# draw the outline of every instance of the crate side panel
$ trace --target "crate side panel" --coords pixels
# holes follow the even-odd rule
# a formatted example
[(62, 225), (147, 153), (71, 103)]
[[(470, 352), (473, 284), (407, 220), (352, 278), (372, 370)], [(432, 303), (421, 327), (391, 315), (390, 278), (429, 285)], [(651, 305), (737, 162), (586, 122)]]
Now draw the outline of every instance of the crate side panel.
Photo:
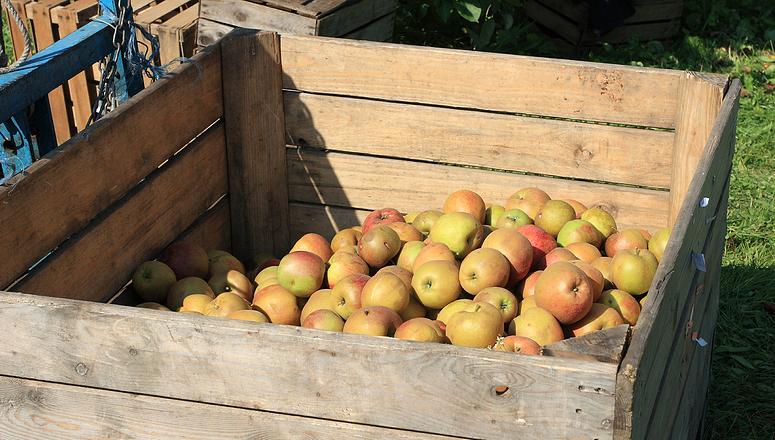
[(390, 0), (368, 1), (363, 0), (341, 8), (320, 18), (317, 27), (317, 35), (326, 36), (339, 37), (360, 27), (378, 18), (395, 11), (398, 5), (396, 0)]
[(203, 18), (200, 17), (197, 24), (197, 47), (204, 48), (213, 45), (229, 32), (234, 29), (234, 27)]
[(358, 40), (363, 40), (385, 42), (392, 40), (393, 37), (396, 13), (390, 13), (368, 24), (345, 35), (342, 38)]
[(305, 35), (315, 35), (316, 25), (316, 19), (299, 15), (267, 5), (258, 4), (243, 0), (202, 0), (200, 7), (200, 17), (206, 19), (235, 27), (255, 29)]
[(339, 231), (354, 226), (361, 225), (371, 211), (359, 209), (328, 206), (317, 204), (312, 204), (293, 202), (289, 204), (289, 213), (290, 221), (289, 225), (291, 242), (295, 242), (305, 234), (310, 233), (316, 233), (330, 239)]

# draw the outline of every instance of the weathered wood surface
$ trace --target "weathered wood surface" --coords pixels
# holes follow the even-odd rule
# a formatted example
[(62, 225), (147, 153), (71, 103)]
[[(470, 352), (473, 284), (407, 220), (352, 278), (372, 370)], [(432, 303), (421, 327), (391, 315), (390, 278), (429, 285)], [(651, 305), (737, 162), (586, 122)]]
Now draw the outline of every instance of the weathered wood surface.
[[(17, 59), (23, 52), (25, 48), (25, 42), (20, 30), (15, 25), (10, 25), (10, 30), (11, 40), (13, 47), (13, 52)], [(26, 23), (30, 21), (27, 15), (26, 4), (31, 2), (33, 0), (11, 0), (11, 4), (14, 8), (19, 16)], [(35, 47), (34, 36), (34, 32), (30, 37), (33, 41), (33, 48)], [(4, 3), (0, 9), (6, 9)]]
[[(39, 259), (82, 228), (98, 214), (117, 200), (159, 165), (222, 115), (220, 51), (215, 48), (196, 57), (197, 66), (187, 65), (170, 77), (162, 79), (80, 134), (31, 166), (25, 175), (16, 176), (0, 189), (0, 222), (9, 233), (0, 235), (0, 260), (4, 261), (0, 275), (0, 286), (8, 286)], [(116, 137), (115, 133), (133, 133), (130, 137)]]
[(224, 115), (229, 166), (229, 189), (232, 224), (232, 240), (234, 255), (244, 261), (249, 261), (261, 251), (282, 255), (289, 249), (288, 236), (288, 199), (286, 171), (285, 128), (282, 91), (282, 68), (280, 62), (280, 37), (274, 33), (261, 33), (250, 30), (235, 30), (221, 42), (223, 65), (231, 66), (224, 70)]
[(670, 173), (653, 170), (670, 170), (673, 165), (672, 151), (675, 134), (671, 132), (647, 130), (445, 108), (303, 93), (285, 92), (286, 131), (288, 143), (308, 147), (446, 163), (469, 165), (575, 178), (663, 188), (670, 188)]
[(612, 213), (621, 227), (643, 227), (651, 230), (663, 227), (667, 222), (668, 192), (536, 176), (386, 158), (292, 148), (287, 151), (289, 196), (291, 200), (370, 210), (391, 207), (407, 212), (437, 208), (443, 205), (445, 198), (453, 191), (464, 188), (477, 192), (489, 203), (505, 203), (509, 196), (520, 188), (534, 186), (544, 189), (551, 197), (575, 199), (589, 206), (603, 206)]
[(394, 13), (398, 6), (397, 0), (362, 0), (340, 8), (321, 17), (316, 24), (316, 35), (325, 36), (339, 37), (366, 25), (378, 18)]
[(194, 3), (172, 17), (160, 23), (155, 23), (150, 25), (151, 32), (158, 36), (160, 45), (159, 58), (161, 64), (168, 64), (181, 57), (190, 57), (193, 53), (196, 43), (196, 28), (199, 11), (199, 3)]
[(543, 347), (543, 354), (548, 356), (568, 358), (573, 359), (594, 360), (616, 364), (618, 366), (623, 354), (629, 334), (629, 325), (625, 324), (616, 327), (595, 332), (579, 337), (571, 338)]
[[(658, 394), (665, 374), (672, 374), (667, 365), (673, 345), (683, 331), (688, 320), (687, 305), (692, 296), (691, 285), (696, 269), (692, 259), (692, 252), (702, 252), (707, 236), (719, 207), (724, 208), (723, 194), (731, 168), (731, 161), (734, 150), (737, 110), (741, 86), (739, 81), (733, 80), (725, 97), (718, 116), (685, 198), (668, 246), (649, 293), (649, 301), (643, 311), (618, 375), (617, 384), (616, 438), (645, 438), (648, 423), (657, 404)], [(709, 198), (706, 208), (700, 207), (700, 201), (705, 197)], [(720, 268), (708, 266), (708, 271)]]
[(95, 301), (104, 301), (123, 286), (131, 277), (134, 270), (142, 262), (151, 259), (187, 228), (228, 190), (225, 142), (223, 128), (218, 124), (151, 175), (92, 223), (68, 240), (14, 286), (22, 292)]
[(372, 211), (349, 208), (326, 206), (315, 204), (298, 203), (292, 202), (289, 205), (290, 220), (289, 227), (289, 234), (291, 242), (294, 242), (307, 233), (317, 233), (325, 237), (330, 240), (339, 230), (354, 226), (359, 226)]
[(342, 37), (348, 39), (387, 42), (392, 39), (394, 31), (395, 13), (391, 13), (370, 23), (367, 25), (348, 33)]
[[(668, 128), (674, 128), (680, 72), (663, 70), (497, 54), (474, 53), (467, 51), (325, 39), (286, 35), (283, 39), (284, 86), (289, 89), (408, 102), (576, 119)], [(471, 93), (471, 84), (477, 84), (476, 93)]]
[(197, 47), (207, 47), (214, 44), (233, 29), (233, 27), (203, 18), (200, 13), (200, 17), (197, 24)]
[(201, 3), (200, 17), (209, 20), (234, 27), (238, 27), (274, 31), (282, 33), (288, 33), (306, 35), (315, 35), (316, 29), (316, 19), (296, 14), (267, 5), (259, 4), (244, 0), (206, 0)]
[[(4, 375), (245, 408), (471, 438), (515, 436), (522, 438), (568, 438), (578, 434), (596, 438), (611, 438), (616, 364), (519, 355), (435, 344), (424, 344), (385, 338), (325, 332), (293, 327), (245, 322), (3, 292), (0, 296), (0, 370)], [(503, 394), (495, 392), (502, 385), (510, 388)], [(250, 380), (243, 380), (246, 371), (250, 371)]]
[(207, 250), (216, 249), (227, 250), (231, 250), (231, 223), (229, 202), (228, 195), (220, 200), (197, 220), (191, 227), (181, 234), (176, 240), (189, 241), (198, 244)]
[(134, 394), (0, 376), (0, 430), (5, 438), (77, 440), (88, 439), (136, 439), (183, 438), (188, 440), (235, 439), (274, 440), (365, 438), (383, 438), (405, 440), (439, 440), (443, 437), (420, 433), (265, 412)]

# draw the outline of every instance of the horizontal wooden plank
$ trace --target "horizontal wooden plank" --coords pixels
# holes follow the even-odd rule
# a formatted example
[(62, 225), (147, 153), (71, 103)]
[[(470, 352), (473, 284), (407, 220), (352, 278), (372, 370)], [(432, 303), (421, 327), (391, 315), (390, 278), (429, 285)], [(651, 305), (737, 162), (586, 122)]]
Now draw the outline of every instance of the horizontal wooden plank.
[(645, 68), (455, 50), (285, 35), (281, 42), (286, 89), (385, 99), (388, 100), (500, 111), (668, 128), (674, 128), (680, 72)]
[[(579, 21), (574, 20), (577, 17), (570, 17), (557, 13), (540, 0), (527, 0), (524, 7), (525, 13), (528, 17), (560, 37), (573, 46), (577, 45), (580, 41), (582, 30), (582, 26)], [(564, 0), (558, 0), (564, 2)]]
[(0, 393), (3, 397), (4, 416), (0, 418), (0, 430), (6, 438), (55, 438), (61, 440), (74, 440), (108, 438), (133, 439), (183, 438), (188, 440), (241, 439), (273, 440), (365, 438), (384, 438), (404, 440), (439, 440), (445, 437), (406, 431), (279, 414), (140, 395), (0, 376)]
[(380, 0), (378, 1), (358, 1), (346, 6), (340, 8), (333, 12), (321, 17), (317, 23), (316, 34), (322, 36), (340, 37), (369, 23), (374, 20), (387, 14), (393, 13), (397, 9), (398, 5), (396, 0)]
[(299, 15), (273, 7), (242, 0), (202, 0), (200, 7), (200, 17), (206, 19), (232, 26), (237, 27), (306, 35), (315, 35), (316, 27), (316, 19)]
[(621, 361), (629, 334), (630, 328), (628, 324), (624, 324), (616, 327), (596, 331), (582, 336), (569, 338), (543, 347), (542, 355), (577, 359), (594, 360), (612, 363), (618, 365)]
[(343, 36), (343, 38), (359, 40), (378, 41), (385, 42), (391, 40), (393, 36), (395, 19), (396, 13), (390, 13), (370, 23)]
[(307, 147), (476, 166), (575, 178), (665, 188), (669, 188), (671, 183), (672, 152), (675, 132), (647, 130), (499, 114), (304, 93), (285, 92), (286, 131), (289, 143)]
[(200, 17), (197, 24), (197, 47), (206, 47), (212, 45), (233, 29), (233, 26), (223, 24)]
[(217, 125), (139, 185), (126, 197), (106, 211), (93, 223), (76, 235), (72, 237), (13, 287), (22, 292), (95, 301), (103, 301), (110, 297), (128, 281), (139, 264), (154, 257), (197, 219), (228, 190), (225, 140), (222, 125)]
[(231, 230), (229, 204), (228, 195), (220, 200), (197, 220), (191, 227), (181, 234), (177, 239), (188, 241), (198, 244), (207, 250), (216, 249), (220, 249), (227, 250), (231, 249)]
[(293, 202), (289, 204), (289, 215), (290, 219), (289, 226), (290, 241), (294, 242), (306, 233), (316, 233), (325, 237), (330, 240), (338, 231), (353, 226), (361, 225), (371, 211), (348, 208), (335, 207), (312, 204), (296, 203)]
[[(9, 293), (0, 293), (0, 373), (10, 376), (218, 404), (237, 407), (472, 438), (567, 438), (580, 435), (602, 439), (612, 437), (613, 389), (617, 365), (605, 363), (521, 355), (440, 344), (423, 343), (232, 320)], [(495, 388), (505, 385), (509, 390), (499, 395)]]
[(197, 65), (187, 64), (171, 76), (160, 80), (127, 102), (85, 131), (32, 165), (26, 175), (16, 176), (0, 189), (0, 220), (5, 232), (0, 237), (0, 260), (4, 262), (0, 272), (0, 286), (8, 286), (38, 260), (71, 235), (79, 231), (98, 214), (118, 199), (159, 165), (222, 115), (220, 53), (218, 47), (195, 57)]
[(666, 226), (669, 203), (669, 192), (577, 181), (411, 161), (340, 153), (326, 153), (303, 149), (288, 149), (289, 199), (297, 201), (372, 210), (391, 206), (404, 212), (439, 208), (449, 194), (458, 189), (470, 189), (481, 195), (486, 202), (504, 204), (509, 196), (520, 188), (534, 186), (544, 189), (551, 197), (575, 199), (589, 206), (602, 205), (613, 214), (620, 227), (641, 227), (652, 230)]

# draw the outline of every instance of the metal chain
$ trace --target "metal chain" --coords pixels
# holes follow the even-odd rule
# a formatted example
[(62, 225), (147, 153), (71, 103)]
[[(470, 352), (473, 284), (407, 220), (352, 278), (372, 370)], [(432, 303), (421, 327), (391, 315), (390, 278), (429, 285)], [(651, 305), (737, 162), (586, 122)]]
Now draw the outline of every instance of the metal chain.
[(88, 126), (100, 119), (109, 111), (113, 110), (117, 106), (117, 101), (115, 93), (115, 85), (118, 72), (118, 63), (125, 45), (127, 38), (127, 34), (133, 30), (129, 22), (127, 2), (116, 2), (120, 4), (118, 8), (118, 15), (112, 38), (112, 43), (115, 49), (106, 59), (100, 62), (101, 79), (98, 86), (96, 100), (89, 119), (86, 125)]

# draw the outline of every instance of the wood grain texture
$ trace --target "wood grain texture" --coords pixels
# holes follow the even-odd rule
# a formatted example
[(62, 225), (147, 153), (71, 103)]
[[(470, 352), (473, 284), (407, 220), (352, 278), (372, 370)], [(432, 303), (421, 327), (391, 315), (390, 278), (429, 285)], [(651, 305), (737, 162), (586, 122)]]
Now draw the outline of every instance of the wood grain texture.
[(324, 36), (339, 37), (355, 30), (386, 14), (394, 13), (398, 6), (397, 0), (362, 1), (361, 0), (340, 8), (321, 17), (318, 21), (316, 28), (316, 35)]
[[(10, 293), (0, 294), (0, 370), (4, 375), (238, 407), (471, 438), (517, 437), (529, 439), (546, 438), (569, 438), (582, 432), (585, 437), (611, 438), (616, 364), (531, 356), (385, 338), (325, 332), (294, 327), (254, 323)], [(227, 371), (250, 371), (251, 380), (246, 380)], [(498, 396), (497, 386), (507, 386), (510, 390)]]
[(358, 40), (362, 40), (386, 42), (391, 40), (393, 36), (396, 13), (390, 13), (370, 23), (343, 36), (342, 38)]
[(274, 440), (365, 438), (384, 438), (404, 440), (439, 440), (447, 437), (302, 417), (139, 395), (0, 376), (0, 428), (5, 438), (43, 438), (63, 440), (100, 439), (141, 439), (176, 438), (191, 440), (231, 439)]
[(291, 202), (289, 207), (290, 219), (289, 229), (291, 242), (294, 242), (307, 233), (316, 233), (325, 237), (330, 240), (339, 230), (354, 226), (361, 225), (371, 211), (349, 208), (326, 206), (315, 204), (297, 203)]
[(418, 211), (440, 207), (451, 192), (464, 188), (477, 192), (487, 203), (505, 203), (509, 196), (521, 188), (535, 186), (544, 189), (551, 197), (576, 199), (588, 206), (603, 206), (612, 213), (620, 227), (643, 227), (651, 230), (666, 226), (668, 201), (668, 192), (511, 173), (386, 158), (292, 148), (287, 151), (289, 196), (290, 200), (369, 210), (392, 207), (404, 212)]
[(575, 178), (665, 188), (670, 187), (670, 173), (655, 170), (671, 170), (674, 133), (490, 113), (303, 93), (285, 92), (286, 131), (288, 144), (307, 147), (484, 167)]
[(684, 197), (687, 193), (698, 164), (704, 152), (708, 138), (716, 122), (724, 95), (724, 86), (706, 80), (699, 74), (688, 72), (683, 75), (681, 82), (679, 108), (677, 116), (675, 144), (673, 150), (673, 162), (670, 207), (670, 225), (674, 225), (682, 207)]
[(598, 331), (579, 337), (571, 338), (543, 347), (543, 354), (549, 356), (575, 359), (594, 360), (612, 363), (618, 365), (622, 358), (629, 334), (629, 325), (625, 324), (612, 328)]
[[(0, 222), (9, 233), (0, 236), (0, 259), (4, 262), (0, 274), (0, 286), (7, 286), (21, 275), (35, 262), (70, 236), (80, 230), (99, 213), (121, 197), (140, 180), (222, 115), (220, 51), (216, 48), (194, 57), (199, 66), (187, 65), (170, 77), (164, 78), (125, 103), (118, 109), (32, 165), (26, 175), (16, 176), (0, 189)], [(116, 137), (115, 133), (133, 133), (130, 137)]]
[(233, 29), (233, 26), (226, 25), (200, 17), (197, 24), (197, 47), (207, 47), (215, 43)]
[[(375, 98), (397, 101), (530, 114), (668, 128), (674, 128), (680, 73), (672, 71), (507, 55), (478, 53), (465, 51), (316, 38), (286, 35), (283, 40), (284, 87), (296, 90)], [(475, 94), (471, 88), (471, 84), (477, 84)]]
[(231, 250), (231, 226), (229, 200), (227, 196), (220, 200), (198, 219), (185, 231), (175, 241), (189, 241), (198, 244), (207, 250), (216, 249)]
[(243, 261), (249, 261), (260, 252), (268, 252), (281, 256), (289, 249), (288, 234), (288, 203), (282, 86), (282, 68), (280, 62), (280, 42), (278, 34), (236, 29), (221, 41), (223, 64), (233, 66), (224, 70), (224, 115), (229, 163), (229, 187), (232, 227), (232, 241), (234, 254)]
[(218, 125), (207, 132), (134, 189), (131, 193), (104, 212), (91, 224), (67, 241), (35, 268), (14, 287), (28, 293), (95, 301), (104, 301), (115, 293), (128, 281), (139, 264), (152, 258), (171, 242), (223, 195), (228, 191), (225, 142), (222, 126)]
[(316, 27), (316, 19), (299, 15), (267, 5), (259, 4), (243, 0), (202, 0), (200, 8), (200, 17), (230, 26), (305, 35), (315, 35)]

